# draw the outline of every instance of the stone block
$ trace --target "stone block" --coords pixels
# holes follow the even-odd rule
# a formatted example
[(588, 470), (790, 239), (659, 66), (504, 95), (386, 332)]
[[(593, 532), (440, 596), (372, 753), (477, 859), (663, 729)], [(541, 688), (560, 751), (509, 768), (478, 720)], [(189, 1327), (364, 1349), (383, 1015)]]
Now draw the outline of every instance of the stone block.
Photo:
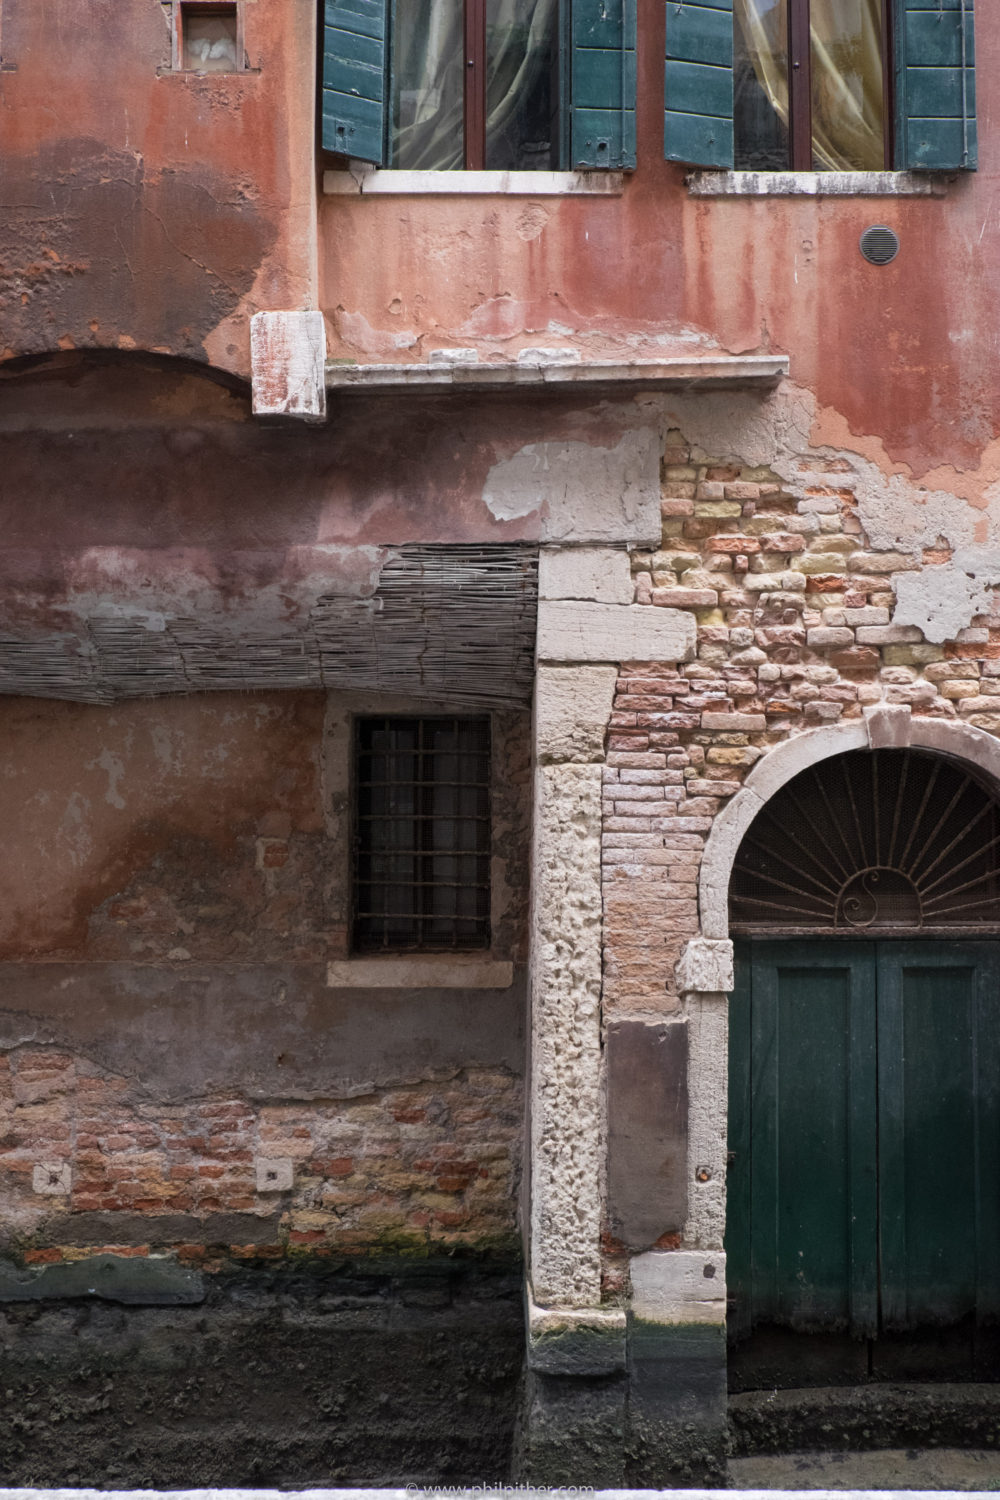
[(800, 571), (808, 575), (837, 575), (843, 569), (845, 558), (836, 552), (815, 552), (796, 559), (797, 565)]
[(894, 552), (880, 553), (854, 552), (848, 559), (849, 571), (856, 574), (875, 575), (886, 575), (901, 571), (912, 571), (918, 569), (920, 565), (912, 555)]
[(286, 1158), (257, 1156), (254, 1161), (256, 1188), (258, 1193), (271, 1193), (288, 1191), (294, 1187), (294, 1169), (292, 1159)]
[(540, 665), (536, 675), (535, 708), (535, 752), (541, 762), (602, 762), (605, 752), (605, 738), (612, 708), (618, 669), (612, 664), (568, 667)]
[[(712, 537), (707, 544), (707, 551), (717, 553), (754, 554), (760, 551), (761, 543), (755, 536), (735, 534), (726, 534)], [(800, 546), (802, 546), (801, 539), (797, 538)]]
[(253, 413), (258, 416), (289, 416), (311, 421), (324, 421), (326, 413), (325, 361), (326, 349), (324, 318), (320, 311), (274, 311), (257, 313), (252, 317), (250, 329)]
[(538, 609), (537, 656), (539, 662), (601, 662), (646, 661), (671, 662), (686, 661), (695, 652), (696, 624), (690, 615), (678, 610), (635, 605), (628, 606), (587, 602), (540, 600)]
[(888, 608), (872, 606), (846, 607), (843, 612), (846, 624), (853, 627), (864, 626), (885, 625), (889, 623), (890, 613)]
[(923, 633), (918, 627), (907, 625), (862, 626), (857, 629), (856, 636), (858, 644), (878, 646), (917, 643), (923, 641)]
[(720, 712), (705, 712), (702, 716), (702, 727), (707, 730), (727, 732), (763, 732), (766, 728), (766, 720), (764, 715)]
[(665, 1325), (724, 1324), (726, 1315), (726, 1259), (724, 1251), (651, 1251), (632, 1258), (630, 1265), (632, 1288), (632, 1314), (645, 1322)]
[(581, 600), (624, 605), (632, 604), (634, 592), (629, 554), (623, 549), (591, 547), (542, 548), (539, 554), (539, 597), (545, 599)]
[(733, 943), (727, 939), (711, 939), (702, 937), (689, 940), (676, 966), (676, 980), (679, 993), (729, 993), (734, 987), (734, 964)]
[(660, 607), (668, 607), (676, 609), (695, 609), (714, 608), (718, 603), (718, 594), (716, 590), (675, 587), (654, 588), (651, 596), (653, 605)]
[(682, 1231), (687, 1213), (687, 1028), (685, 1022), (649, 1022), (641, 1020), (612, 1021), (607, 1029), (606, 1046), (608, 1132), (608, 1204), (612, 1233), (631, 1250), (643, 1250), (654, 1244), (663, 1234)]
[(696, 500), (694, 504), (694, 513), (696, 517), (714, 519), (734, 519), (742, 515), (742, 503), (732, 500), (718, 500), (708, 501)]
[(65, 1196), (70, 1193), (72, 1185), (72, 1168), (69, 1162), (60, 1162), (56, 1161), (35, 1163), (32, 1173), (32, 1190), (37, 1194), (47, 1196)]
[(806, 641), (810, 648), (818, 650), (847, 647), (854, 644), (854, 631), (848, 627), (822, 626), (807, 630)]

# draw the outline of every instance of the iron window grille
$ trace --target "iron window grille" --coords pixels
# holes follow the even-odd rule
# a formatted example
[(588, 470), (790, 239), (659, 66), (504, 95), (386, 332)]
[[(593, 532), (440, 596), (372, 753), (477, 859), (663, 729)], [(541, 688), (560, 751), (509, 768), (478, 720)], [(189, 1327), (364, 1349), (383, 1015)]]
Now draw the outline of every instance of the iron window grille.
[(490, 942), (491, 756), (490, 720), (486, 717), (392, 717), (359, 717), (355, 722), (354, 788), (355, 804), (353, 947), (358, 952), (420, 952), (487, 948)]
[(918, 750), (853, 751), (803, 771), (781, 789), (755, 818), (738, 851), (730, 887), (730, 923), (734, 935), (768, 934), (845, 936), (982, 935), (1000, 933), (1000, 806), (974, 775), (951, 761)]

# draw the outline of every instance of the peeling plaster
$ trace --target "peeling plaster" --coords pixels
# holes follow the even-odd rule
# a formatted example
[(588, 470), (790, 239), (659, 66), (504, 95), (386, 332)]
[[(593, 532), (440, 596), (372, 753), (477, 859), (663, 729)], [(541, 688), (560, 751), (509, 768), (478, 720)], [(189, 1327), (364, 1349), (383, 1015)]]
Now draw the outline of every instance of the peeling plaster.
[(650, 428), (639, 428), (626, 432), (613, 448), (577, 441), (531, 443), (493, 465), (483, 486), (483, 501), (495, 519), (503, 521), (522, 518), (538, 510), (542, 513), (542, 540), (627, 540), (655, 539), (659, 532), (659, 448), (657, 434)]
[[(786, 383), (765, 401), (746, 393), (720, 393), (667, 404), (668, 421), (682, 430), (695, 449), (718, 460), (771, 468), (792, 491), (804, 497), (818, 485), (852, 493), (858, 516), (872, 550), (899, 553), (921, 562), (924, 551), (945, 546), (955, 550), (950, 563), (925, 565), (918, 571), (893, 573), (891, 581), (897, 600), (892, 624), (918, 626), (932, 644), (954, 639), (977, 616), (993, 612), (992, 590), (1000, 586), (1000, 480), (983, 484), (1000, 469), (1000, 442), (988, 445), (975, 481), (944, 468), (919, 481), (889, 458), (880, 439), (852, 434), (841, 416), (826, 409), (818, 413), (813, 394)], [(929, 487), (927, 480), (954, 479), (957, 491)], [(822, 465), (838, 458), (848, 467), (831, 475)]]
[(1000, 585), (1000, 564), (983, 577), (972, 577), (960, 567), (947, 564), (926, 567), (919, 573), (893, 574), (892, 583), (897, 602), (893, 617), (893, 624), (918, 626), (928, 641), (938, 644), (955, 639), (959, 632), (969, 626), (975, 616), (989, 613), (991, 608), (990, 588)]

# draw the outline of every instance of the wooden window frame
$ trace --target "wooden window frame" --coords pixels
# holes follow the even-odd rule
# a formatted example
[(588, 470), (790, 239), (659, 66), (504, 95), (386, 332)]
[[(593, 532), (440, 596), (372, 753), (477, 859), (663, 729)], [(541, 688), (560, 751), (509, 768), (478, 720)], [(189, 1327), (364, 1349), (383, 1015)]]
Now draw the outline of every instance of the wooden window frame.
[[(464, 159), (461, 171), (486, 171), (486, 141), (488, 85), (487, 66), (487, 0), (464, 0), (463, 98)], [(558, 111), (561, 117), (564, 112), (561, 99)]]
[[(790, 171), (813, 172), (811, 73), (810, 0), (787, 0), (788, 14), (789, 158)], [(881, 21), (883, 86), (883, 170), (893, 170), (895, 138), (894, 129), (895, 110), (892, 21), (892, 0), (881, 0)]]

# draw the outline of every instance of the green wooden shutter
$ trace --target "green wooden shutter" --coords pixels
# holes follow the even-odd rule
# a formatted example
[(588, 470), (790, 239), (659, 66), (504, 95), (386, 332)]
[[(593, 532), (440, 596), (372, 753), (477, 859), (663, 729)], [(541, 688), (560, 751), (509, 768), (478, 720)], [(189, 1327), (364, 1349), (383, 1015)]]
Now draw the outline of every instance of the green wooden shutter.
[(636, 0), (572, 0), (570, 31), (569, 88), (571, 116), (570, 141), (570, 165), (576, 169), (601, 168), (634, 169), (636, 162), (635, 100), (636, 96)]
[(977, 158), (973, 20), (973, 0), (899, 0), (896, 16), (897, 167), (924, 170), (975, 170)]
[(732, 168), (734, 164), (733, 123), (733, 0), (666, 0), (665, 122), (665, 158), (705, 167)]
[(387, 98), (388, 0), (326, 0), (322, 89), (322, 147), (379, 165), (385, 165), (385, 119)]

